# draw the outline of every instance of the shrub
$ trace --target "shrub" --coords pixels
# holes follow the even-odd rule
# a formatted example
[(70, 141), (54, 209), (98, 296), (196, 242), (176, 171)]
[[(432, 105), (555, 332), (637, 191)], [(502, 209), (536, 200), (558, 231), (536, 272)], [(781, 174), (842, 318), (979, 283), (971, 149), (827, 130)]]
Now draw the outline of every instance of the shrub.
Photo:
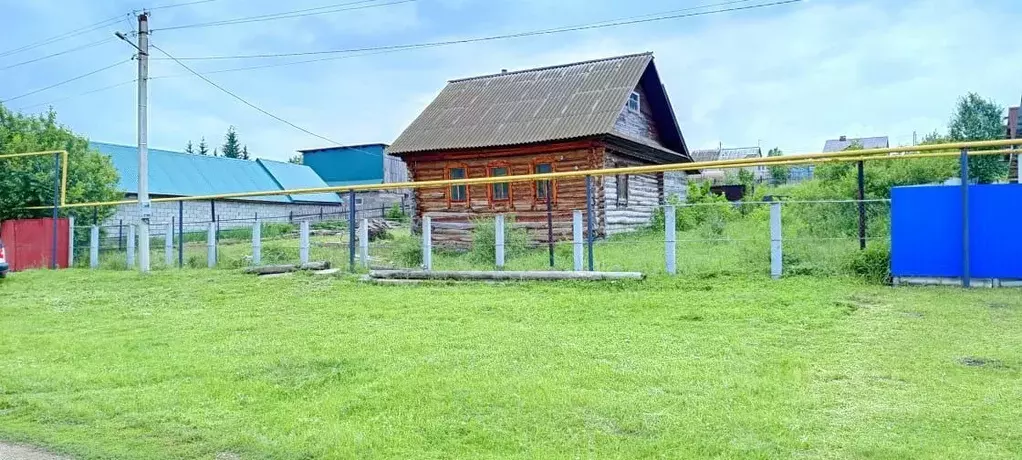
[(891, 263), (889, 246), (884, 245), (875, 245), (861, 251), (857, 251), (849, 257), (847, 264), (847, 268), (853, 273), (871, 283), (884, 284), (889, 284), (891, 280), (890, 262)]
[(341, 231), (347, 229), (347, 222), (342, 220), (323, 220), (325, 221), (316, 222), (311, 224), (309, 228), (316, 230), (330, 230)]
[(395, 203), (385, 212), (385, 218), (389, 220), (404, 222), (408, 220), (408, 216), (403, 209), (399, 203)]
[[(496, 244), (495, 218), (481, 218), (473, 219), (472, 242), (470, 256), (475, 262), (496, 264), (495, 244)], [(505, 240), (504, 251), (506, 260), (519, 256), (527, 252), (530, 246), (530, 240), (526, 230), (514, 227), (515, 220), (513, 216), (505, 216)]]
[(423, 263), (422, 242), (420, 238), (412, 237), (410, 238), (403, 238), (396, 240), (393, 244), (393, 259), (396, 264), (406, 267), (421, 267)]

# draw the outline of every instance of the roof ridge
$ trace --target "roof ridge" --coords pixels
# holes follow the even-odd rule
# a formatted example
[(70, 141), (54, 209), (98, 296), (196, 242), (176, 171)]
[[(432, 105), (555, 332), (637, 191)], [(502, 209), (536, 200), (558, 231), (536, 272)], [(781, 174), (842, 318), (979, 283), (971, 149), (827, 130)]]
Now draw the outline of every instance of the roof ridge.
[(569, 67), (573, 66), (590, 64), (599, 62), (603, 62), (642, 56), (654, 56), (652, 51), (594, 59), (570, 63), (524, 69), (470, 77), (449, 80), (448, 83), (453, 83), (511, 75)]
[[(248, 160), (239, 158), (233, 158), (221, 156), (205, 155), (194, 153), (181, 152), (158, 148), (148, 148), (148, 151), (155, 151), (162, 154), (168, 154), (181, 155), (191, 157), (201, 157), (223, 160), (231, 160), (249, 162), (262, 159), (257, 157)], [(101, 144), (118, 147), (130, 148), (138, 150), (138, 145), (129, 145), (95, 141), (90, 140), (89, 143)]]

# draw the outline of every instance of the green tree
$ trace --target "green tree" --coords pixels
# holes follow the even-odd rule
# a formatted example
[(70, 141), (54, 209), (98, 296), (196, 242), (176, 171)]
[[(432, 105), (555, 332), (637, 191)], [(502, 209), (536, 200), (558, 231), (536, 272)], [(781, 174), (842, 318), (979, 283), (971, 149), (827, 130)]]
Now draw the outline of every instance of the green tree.
[(234, 127), (230, 126), (225, 136), (225, 140), (221, 150), (222, 156), (229, 158), (233, 158), (237, 159), (241, 157), (242, 152), (240, 143)]
[(303, 158), (301, 154), (299, 154), (289, 158), (288, 162), (294, 164), (303, 164)]
[(189, 140), (187, 144), (185, 149), (185, 153), (194, 154), (195, 152), (192, 142), (192, 141)]
[[(125, 196), (117, 189), (118, 175), (109, 157), (89, 148), (87, 139), (57, 123), (55, 112), (51, 110), (41, 115), (25, 115), (9, 111), (0, 103), (0, 154), (8, 154), (52, 150), (68, 150), (68, 176), (66, 198), (68, 203), (118, 200)], [(51, 216), (52, 210), (25, 210), (24, 207), (52, 205), (54, 189), (54, 156), (34, 156), (30, 157), (0, 159), (0, 220)], [(61, 210), (61, 215), (72, 215), (84, 222), (92, 222), (93, 208), (74, 208)], [(96, 215), (101, 220), (110, 216), (115, 210), (111, 207), (96, 208)]]
[(198, 146), (198, 154), (203, 155), (209, 155), (209, 149), (204, 137), (202, 137)]
[(242, 149), (240, 157), (242, 159), (248, 160), (251, 158), (247, 149), (247, 145), (244, 145)]
[[(769, 166), (768, 170), (769, 170), (772, 185), (780, 185), (788, 182), (790, 175), (788, 167), (779, 165), (777, 166)], [(783, 153), (779, 148), (775, 147), (768, 151), (768, 157), (777, 157), (783, 155)]]
[[(959, 99), (948, 127), (948, 137), (953, 141), (975, 141), (999, 139), (1003, 138), (1006, 130), (1002, 120), (1003, 107), (990, 100), (985, 100), (977, 94), (971, 92)], [(980, 183), (990, 183), (1006, 177), (1008, 172), (1008, 164), (999, 156), (978, 156), (969, 158), (969, 176)]]

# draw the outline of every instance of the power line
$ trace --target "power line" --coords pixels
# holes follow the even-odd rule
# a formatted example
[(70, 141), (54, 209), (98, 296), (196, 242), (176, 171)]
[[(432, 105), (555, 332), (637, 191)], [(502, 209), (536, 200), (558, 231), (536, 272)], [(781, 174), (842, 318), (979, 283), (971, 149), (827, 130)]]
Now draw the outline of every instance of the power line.
[(683, 13), (678, 12), (748, 2), (739, 0), (712, 5), (707, 5), (651, 15), (571, 26), (473, 38), (430, 42), (332, 50), (300, 52), (241, 55), (209, 56), (199, 56), (176, 58), (183, 61), (188, 60), (224, 60), (290, 57), (349, 53), (370, 51), (401, 50), (446, 46), (552, 34), (606, 28), (693, 17), (770, 7), (801, 2), (803, 0), (781, 0), (772, 2), (695, 12)]
[(300, 131), (339, 146), (343, 144), (326, 137), (315, 133), (299, 126), (289, 121), (271, 113), (257, 106), (218, 84), (201, 74), (192, 69), (182, 62), (161, 48), (154, 44), (150, 44), (151, 47), (159, 51), (170, 59), (174, 61), (192, 74), (198, 77), (214, 87), (236, 99), (246, 105), (276, 120), (286, 124)]
[(224, 20), (167, 27), (155, 29), (153, 31), (163, 31), (231, 25), (294, 18), (338, 12), (381, 7), (413, 2), (418, 0), (397, 0), (385, 3), (374, 3), (381, 0), (360, 0), (356, 1), (299, 10)]
[(167, 4), (154, 6), (144, 9), (149, 11), (173, 8), (213, 2), (218, 0), (195, 0), (195, 1)]
[(43, 106), (49, 106), (55, 103), (60, 102), (74, 98), (96, 93), (112, 89), (137, 82), (137, 80), (130, 80), (96, 89), (68, 96), (46, 102), (20, 107), (16, 110), (21, 111)]
[(97, 30), (115, 23), (121, 20), (122, 15), (118, 15), (90, 25), (54, 36), (16, 48), (5, 51), (0, 53), (0, 57), (4, 57), (10, 55), (15, 54), (42, 46)]
[(111, 65), (74, 77), (54, 84), (49, 86), (32, 91), (15, 97), (9, 98), (0, 102), (6, 103), (44, 91), (78, 80), (115, 67), (133, 60), (129, 58)]
[(112, 41), (114, 37), (109, 37), (80, 46), (51, 54), (4, 67), (0, 68), (0, 70), (6, 70), (22, 66), (28, 64), (33, 63), (55, 57), (90, 48)]

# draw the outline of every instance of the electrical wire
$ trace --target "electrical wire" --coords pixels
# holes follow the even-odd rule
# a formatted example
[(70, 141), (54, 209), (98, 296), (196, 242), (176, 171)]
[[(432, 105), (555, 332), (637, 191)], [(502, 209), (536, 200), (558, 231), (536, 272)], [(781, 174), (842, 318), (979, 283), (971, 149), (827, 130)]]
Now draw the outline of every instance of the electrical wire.
[(339, 12), (388, 6), (413, 2), (418, 0), (397, 0), (384, 3), (374, 3), (381, 0), (358, 0), (358, 1), (336, 4), (307, 9), (224, 20), (175, 26), (153, 29), (153, 32), (197, 28), (231, 25), (302, 17)]
[(42, 103), (34, 104), (27, 106), (20, 107), (15, 110), (22, 111), (42, 106), (49, 106), (55, 103), (60, 102), (74, 98), (83, 96), (108, 90), (123, 86), (129, 84), (137, 82), (137, 80), (130, 80), (96, 89), (73, 95), (67, 96), (57, 99)]
[(177, 59), (184, 61), (191, 60), (226, 60), (292, 57), (372, 51), (399, 50), (426, 48), (535, 36), (621, 26), (701, 16), (770, 7), (801, 2), (803, 0), (779, 0), (779, 1), (696, 12), (682, 13), (673, 13), (737, 3), (745, 3), (745, 1), (735, 1), (712, 5), (706, 5), (679, 10), (669, 13), (661, 13), (654, 16), (650, 15), (571, 26), (473, 38), (418, 43), (317, 51), (239, 55), (182, 57)]
[(196, 0), (194, 1), (168, 4), (153, 6), (145, 9), (146, 11), (150, 11), (180, 7), (193, 5), (213, 2), (218, 0)]
[(84, 78), (118, 66), (131, 61), (130, 58), (93, 71), (62, 81), (46, 87), (42, 88), (7, 99), (0, 102), (6, 103), (44, 91)]
[(151, 47), (159, 51), (170, 59), (174, 61), (192, 74), (203, 80), (212, 86), (236, 99), (246, 105), (272, 118), (307, 134), (340, 146), (342, 144), (336, 141), (308, 130), (259, 107), (211, 80), (188, 66), (161, 48), (154, 44), (150, 43)]
[(51, 58), (94, 47), (114, 40), (113, 36), (80, 46), (40, 57), (4, 67), (0, 68), (0, 70), (6, 70), (37, 62)]
[(90, 25), (54, 36), (16, 48), (5, 51), (0, 53), (0, 57), (4, 57), (33, 49), (42, 46), (60, 41), (69, 38), (80, 35), (112, 25), (122, 19), (122, 15), (118, 15)]

